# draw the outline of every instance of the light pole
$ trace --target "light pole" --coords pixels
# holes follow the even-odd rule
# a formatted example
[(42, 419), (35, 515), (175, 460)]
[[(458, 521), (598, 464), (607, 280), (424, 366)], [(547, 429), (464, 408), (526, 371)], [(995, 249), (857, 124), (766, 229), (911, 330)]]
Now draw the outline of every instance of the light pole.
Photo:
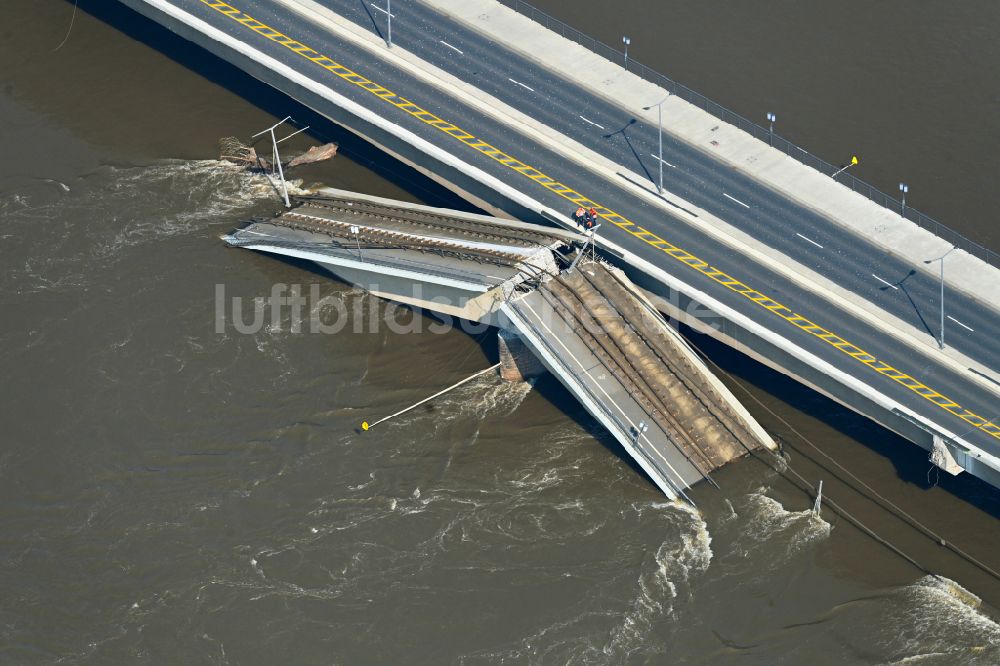
[(627, 36), (623, 36), (622, 40), (624, 45), (624, 67), (627, 72), (628, 66), (628, 47), (630, 44), (631, 39)]
[(930, 264), (936, 261), (941, 261), (940, 270), (940, 336), (938, 341), (940, 349), (944, 349), (945, 345), (944, 340), (944, 321), (945, 317), (944, 302), (944, 290), (945, 286), (944, 279), (944, 259), (953, 251), (958, 248), (954, 246), (938, 258), (924, 261), (925, 264)]
[(901, 207), (901, 216), (905, 218), (906, 202), (906, 194), (908, 191), (908, 185), (901, 182), (899, 185), (899, 189), (901, 193), (902, 200)]
[(387, 35), (386, 40), (388, 48), (392, 49), (392, 37), (391, 22), (393, 16), (391, 10), (391, 0), (386, 0), (386, 8), (384, 9), (372, 2), (372, 7), (376, 10), (383, 13), (387, 16)]
[(776, 121), (776, 115), (771, 112), (767, 112), (767, 119), (770, 123), (769, 132), (769, 146), (773, 147), (773, 140), (774, 124)]
[(659, 168), (659, 180), (658, 191), (661, 195), (663, 191), (663, 164), (664, 166), (662, 150), (663, 146), (662, 117), (662, 104), (669, 98), (670, 94), (669, 92), (659, 103), (642, 108), (645, 110), (649, 110), (655, 105), (658, 110), (658, 128), (659, 152), (658, 156)]
[(640, 421), (637, 426), (633, 426), (632, 430), (633, 440), (634, 444), (638, 445), (638, 441), (641, 435), (648, 431), (648, 425), (644, 421)]
[(359, 256), (359, 260), (363, 262), (363, 258), (360, 246), (360, 243), (358, 235), (360, 230), (358, 225), (351, 225), (349, 229), (351, 233), (355, 236)]
[(278, 144), (296, 135), (309, 129), (309, 126), (297, 130), (279, 140), (276, 138), (274, 130), (286, 122), (292, 120), (291, 116), (287, 116), (283, 120), (256, 134), (250, 138), (254, 139), (266, 134), (270, 136), (272, 143), (272, 178), (276, 167), (280, 180), (282, 197), (286, 208), (290, 208), (291, 206), (283, 173), (283, 169), (278, 148)]

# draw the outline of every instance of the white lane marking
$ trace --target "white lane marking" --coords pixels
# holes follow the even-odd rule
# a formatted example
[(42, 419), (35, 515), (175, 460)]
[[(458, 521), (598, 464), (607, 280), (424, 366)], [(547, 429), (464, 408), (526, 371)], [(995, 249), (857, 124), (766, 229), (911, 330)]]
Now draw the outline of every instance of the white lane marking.
[(534, 92), (534, 89), (530, 87), (525, 84), (515, 80), (511, 78), (508, 78), (509, 81), (530, 91)]
[(956, 319), (949, 315), (948, 314), (947, 318), (971, 332), (975, 332), (973, 331), (975, 330)]
[(579, 117), (586, 122), (603, 130), (605, 129), (605, 127), (584, 117), (584, 116), (580, 115)]
[(381, 13), (386, 14), (392, 18), (396, 18), (394, 14), (391, 14), (381, 7), (380, 7), (373, 2), (371, 3), (370, 3), (372, 7), (378, 11), (383, 12)]
[(749, 205), (725, 193), (723, 193), (723, 195), (736, 203), (749, 209), (750, 207)]
[(796, 235), (810, 243), (811, 243), (823, 250), (823, 246), (811, 239), (801, 234), (796, 232)]
[(660, 159), (657, 155), (653, 154), (651, 154), (651, 156), (664, 164), (672, 168), (676, 168), (676, 166), (664, 160)]
[(897, 286), (892, 284), (878, 276), (874, 274), (871, 274), (875, 279), (890, 287), (895, 290), (899, 290)]
[(452, 49), (460, 54), (464, 55), (464, 52), (456, 47), (442, 40), (439, 40), (439, 42), (447, 47)]

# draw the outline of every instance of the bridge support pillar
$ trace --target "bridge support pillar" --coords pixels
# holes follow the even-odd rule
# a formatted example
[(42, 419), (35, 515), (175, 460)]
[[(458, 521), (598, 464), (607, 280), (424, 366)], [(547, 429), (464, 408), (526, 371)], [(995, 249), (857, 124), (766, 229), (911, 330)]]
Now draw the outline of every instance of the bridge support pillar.
[(545, 372), (545, 367), (526, 346), (517, 333), (502, 328), (498, 333), (498, 344), (500, 360), (500, 376), (507, 382), (519, 382), (532, 377), (537, 377)]
[(933, 435), (933, 446), (929, 458), (931, 462), (941, 469), (953, 475), (961, 473), (965, 468), (957, 462), (952, 452), (941, 437)]

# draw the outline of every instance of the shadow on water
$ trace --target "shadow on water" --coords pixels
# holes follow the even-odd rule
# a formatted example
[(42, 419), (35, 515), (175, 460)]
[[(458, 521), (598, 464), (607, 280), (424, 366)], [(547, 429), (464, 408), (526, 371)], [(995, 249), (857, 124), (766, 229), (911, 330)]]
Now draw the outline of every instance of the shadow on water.
[[(927, 452), (895, 433), (806, 387), (790, 377), (783, 375), (707, 336), (682, 325), (681, 332), (727, 373), (759, 388), (798, 410), (810, 415), (890, 461), (901, 481), (926, 490), (937, 486), (994, 517), (1000, 518), (1000, 496), (992, 486), (968, 473), (953, 476), (941, 472), (929, 462)], [(800, 450), (799, 454), (834, 476), (843, 476), (839, 472), (827, 466), (823, 459)]]
[(264, 84), (232, 65), (121, 4), (104, 0), (79, 0), (79, 8), (129, 37), (149, 46), (194, 73), (231, 92), (277, 119), (291, 115), (300, 125), (309, 125), (308, 134), (318, 141), (339, 143), (339, 153), (364, 166), (397, 187), (413, 194), (429, 205), (445, 207), (474, 212), (482, 212), (443, 186), (376, 148), (361, 138), (282, 93)]
[(585, 431), (587, 435), (591, 436), (609, 451), (619, 458), (655, 492), (660, 493), (659, 489), (636, 462), (621, 445), (596, 419), (590, 415), (564, 385), (550, 373), (546, 373), (537, 380), (534, 388), (540, 395), (560, 411), (565, 414)]

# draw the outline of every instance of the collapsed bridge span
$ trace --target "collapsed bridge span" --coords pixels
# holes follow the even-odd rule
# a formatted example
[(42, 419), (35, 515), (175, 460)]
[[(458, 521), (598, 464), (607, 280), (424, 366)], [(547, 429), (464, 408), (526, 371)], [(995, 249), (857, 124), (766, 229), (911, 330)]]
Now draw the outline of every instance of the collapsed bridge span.
[(382, 297), (439, 313), (500, 327), (504, 354), (513, 341), (523, 344), (538, 363), (552, 373), (615, 438), (668, 497), (689, 499), (684, 490), (701, 480), (711, 481), (711, 472), (758, 447), (775, 448), (773, 441), (624, 273), (586, 252), (594, 240), (588, 234), (406, 203), (337, 190), (324, 190), (323, 195), (298, 199), (296, 207), (273, 218), (253, 221), (224, 238), (231, 245), (310, 260), (341, 278)]

